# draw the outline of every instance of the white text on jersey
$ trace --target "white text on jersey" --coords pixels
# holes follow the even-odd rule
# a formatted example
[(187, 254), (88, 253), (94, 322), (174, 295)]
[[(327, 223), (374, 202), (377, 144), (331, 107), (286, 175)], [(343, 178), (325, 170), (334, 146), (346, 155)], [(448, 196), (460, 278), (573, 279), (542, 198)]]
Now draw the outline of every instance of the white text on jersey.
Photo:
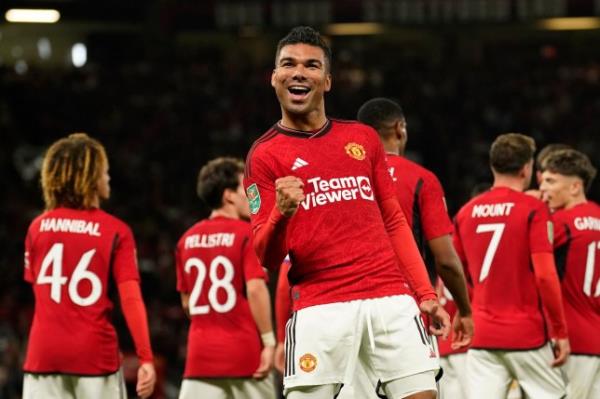
[(87, 234), (91, 236), (101, 236), (99, 229), (99, 223), (89, 221), (73, 219), (50, 218), (48, 219), (42, 219), (40, 225), (40, 232), (66, 232), (80, 234)]
[(479, 204), (474, 206), (472, 210), (472, 218), (481, 217), (490, 217), (505, 216), (509, 216), (513, 207), (514, 207), (514, 203), (510, 202), (508, 203), (486, 204)]
[(330, 203), (353, 200), (360, 198), (371, 201), (375, 200), (370, 181), (368, 177), (364, 176), (350, 176), (348, 177), (334, 178), (326, 180), (319, 177), (308, 179), (307, 182), (312, 186), (313, 192), (306, 193), (306, 198), (301, 204), (305, 210)]
[(233, 246), (235, 235), (234, 233), (216, 233), (212, 234), (196, 234), (186, 237), (185, 242), (185, 249), (194, 248), (211, 248), (220, 246), (229, 247)]
[(577, 230), (591, 230), (600, 231), (600, 219), (592, 217), (576, 217), (574, 220), (574, 224)]

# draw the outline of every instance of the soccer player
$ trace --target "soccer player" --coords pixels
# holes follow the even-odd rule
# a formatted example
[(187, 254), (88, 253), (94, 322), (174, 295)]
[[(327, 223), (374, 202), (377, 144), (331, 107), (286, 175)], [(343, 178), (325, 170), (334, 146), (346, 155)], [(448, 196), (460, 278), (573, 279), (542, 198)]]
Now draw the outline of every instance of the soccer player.
[[(430, 171), (403, 157), (408, 139), (407, 124), (402, 108), (395, 101), (385, 98), (374, 98), (363, 104), (358, 111), (357, 119), (361, 122), (373, 127), (378, 133), (387, 154), (387, 162), (395, 189), (396, 195), (423, 255), (426, 243), (433, 255), (437, 274), (438, 274), (451, 294), (452, 304), (459, 309), (453, 323), (454, 335), (452, 344), (441, 343), (445, 355), (452, 354), (452, 350), (458, 350), (469, 345), (473, 334), (473, 323), (469, 298), (462, 265), (453, 246), (451, 235), (453, 228), (446, 208), (443, 189), (437, 177)], [(444, 385), (452, 386), (461, 385), (450, 381), (453, 375), (450, 364), (445, 357), (440, 360), (445, 375), (440, 382), (441, 395), (444, 395)], [(457, 397), (450, 391), (446, 397)]]
[[(552, 251), (552, 226), (548, 209), (542, 201), (522, 193), (530, 183), (533, 171), (533, 156), (535, 144), (532, 138), (521, 134), (511, 133), (498, 136), (490, 148), (490, 165), (495, 179), (491, 190), (479, 195), (462, 207), (456, 217), (454, 239), (457, 250), (468, 270), (473, 286), (473, 315), (477, 331), (467, 356), (467, 398), (505, 399), (512, 379), (517, 380), (528, 397), (539, 399), (559, 399), (565, 396), (565, 386), (559, 367), (566, 361), (570, 351), (559, 283)], [(555, 344), (550, 345), (541, 305), (545, 306), (550, 322), (549, 335)]]
[[(419, 308), (433, 319), (431, 332), (448, 335), (449, 318), (438, 302), (408, 225), (396, 198), (385, 161), (384, 150), (375, 132), (364, 124), (330, 119), (325, 115), (324, 94), (331, 89), (331, 52), (318, 33), (310, 27), (296, 27), (278, 43), (271, 83), (281, 105), (282, 119), (255, 142), (248, 155), (245, 184), (249, 200), (257, 254), (265, 266), (277, 269), (288, 252), (292, 266), (289, 273), (294, 313), (288, 324), (286, 336), (286, 361), (284, 389), (289, 399), (308, 398), (332, 398), (352, 377), (357, 360), (372, 371), (382, 383), (384, 391), (389, 398), (435, 398), (435, 377), (438, 363), (419, 316)], [(410, 295), (414, 291), (419, 305)]]
[(35, 312), (29, 338), (24, 370), (23, 399), (79, 398), (96, 399), (127, 397), (121, 372), (117, 334), (109, 318), (113, 305), (108, 295), (109, 281), (113, 279), (118, 290), (122, 309), (140, 361), (136, 390), (139, 396), (146, 398), (152, 394), (156, 378), (145, 309), (140, 289), (134, 238), (130, 229), (125, 223), (100, 209), (100, 202), (109, 198), (110, 191), (107, 156), (104, 147), (96, 140), (82, 133), (75, 133), (53, 143), (46, 152), (42, 165), (41, 180), (46, 210), (30, 224), (25, 243), (25, 280), (32, 284), (35, 297)]
[(569, 382), (570, 397), (584, 399), (600, 398), (600, 339), (597, 333), (600, 323), (600, 226), (600, 207), (594, 202), (587, 200), (586, 194), (597, 172), (587, 156), (573, 149), (554, 151), (547, 159), (542, 177), (541, 189), (551, 208), (557, 210), (553, 215), (556, 234), (555, 249), (557, 264), (562, 280), (562, 290), (572, 354), (565, 366)]
[(181, 295), (182, 305), (191, 319), (184, 376), (179, 399), (198, 398), (235, 399), (276, 398), (271, 372), (276, 341), (271, 320), (270, 296), (265, 282), (266, 276), (253, 249), (250, 224), (244, 220), (249, 218), (248, 202), (242, 184), (244, 165), (242, 161), (234, 158), (223, 157), (212, 160), (201, 168), (198, 178), (197, 191), (200, 198), (212, 211), (208, 219), (202, 220), (193, 226), (182, 236), (177, 245), (176, 255), (177, 288)]

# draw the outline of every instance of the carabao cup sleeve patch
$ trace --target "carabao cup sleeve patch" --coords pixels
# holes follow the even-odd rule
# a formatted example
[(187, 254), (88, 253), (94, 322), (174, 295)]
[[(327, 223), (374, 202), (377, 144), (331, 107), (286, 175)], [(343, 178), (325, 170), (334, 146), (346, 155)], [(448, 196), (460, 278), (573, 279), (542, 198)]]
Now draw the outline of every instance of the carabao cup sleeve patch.
[(252, 214), (257, 214), (260, 208), (261, 204), (261, 200), (259, 191), (256, 182), (248, 187), (246, 191), (248, 200), (249, 202), (249, 207)]

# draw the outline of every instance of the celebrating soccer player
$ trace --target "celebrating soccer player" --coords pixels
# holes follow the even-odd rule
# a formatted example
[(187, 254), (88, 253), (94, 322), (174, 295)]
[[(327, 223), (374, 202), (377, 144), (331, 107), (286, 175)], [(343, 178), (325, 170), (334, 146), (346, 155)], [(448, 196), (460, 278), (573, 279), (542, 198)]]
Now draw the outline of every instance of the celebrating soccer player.
[(35, 312), (24, 367), (23, 399), (91, 398), (96, 399), (127, 397), (121, 372), (117, 335), (110, 321), (110, 311), (113, 305), (108, 296), (108, 280), (114, 280), (118, 289), (122, 309), (134, 342), (141, 365), (138, 370), (137, 394), (143, 398), (149, 397), (153, 392), (156, 379), (145, 308), (140, 291), (135, 244), (131, 230), (125, 223), (100, 209), (100, 201), (108, 198), (110, 193), (108, 163), (104, 147), (97, 141), (80, 132), (57, 141), (48, 149), (43, 161), (41, 180), (46, 211), (33, 220), (28, 230), (25, 245), (25, 280), (32, 284), (35, 297)]
[[(385, 160), (385, 152), (374, 130), (360, 123), (334, 120), (325, 115), (324, 94), (331, 89), (331, 51), (317, 32), (309, 27), (296, 27), (278, 43), (271, 83), (281, 104), (282, 118), (255, 143), (248, 155), (245, 184), (250, 206), (256, 251), (265, 266), (277, 268), (288, 252), (292, 264), (289, 274), (294, 312), (286, 333), (286, 360), (284, 387), (288, 398), (333, 398), (345, 382), (349, 384), (357, 361), (375, 375), (389, 398), (435, 398), (435, 378), (438, 362), (419, 315), (419, 308), (432, 317), (431, 332), (447, 335), (449, 331), (449, 318), (438, 302), (412, 234), (396, 198)], [(414, 291), (419, 307), (411, 296)]]
[(596, 332), (600, 325), (600, 207), (594, 202), (587, 200), (586, 194), (597, 172), (587, 156), (573, 149), (555, 151), (547, 157), (542, 177), (541, 190), (550, 207), (556, 211), (553, 215), (556, 235), (555, 244), (555, 253), (562, 282), (562, 290), (572, 354), (565, 367), (568, 376), (570, 397), (585, 399), (600, 398), (600, 338)]
[(250, 224), (244, 220), (249, 218), (248, 202), (242, 184), (244, 165), (242, 161), (234, 158), (218, 158), (211, 161), (200, 170), (197, 187), (198, 195), (206, 205), (212, 209), (210, 217), (197, 223), (188, 230), (178, 242), (176, 254), (177, 287), (181, 294), (182, 304), (191, 319), (184, 376), (179, 399), (204, 398), (225, 398), (234, 399), (275, 398), (274, 384), (271, 373), (276, 342), (272, 327), (269, 293), (265, 282), (266, 276), (253, 249)]
[[(468, 270), (473, 286), (473, 314), (477, 331), (467, 356), (467, 398), (505, 399), (513, 378), (518, 381), (528, 397), (539, 399), (559, 399), (565, 396), (565, 383), (557, 366), (564, 364), (570, 351), (559, 283), (552, 251), (553, 234), (549, 211), (543, 202), (522, 192), (529, 186), (533, 171), (533, 156), (535, 144), (532, 138), (521, 134), (511, 133), (498, 136), (490, 148), (490, 163), (494, 178), (493, 188), (472, 199), (457, 214), (454, 238), (457, 250)], [(540, 303), (544, 306), (550, 319), (550, 337), (554, 341), (551, 347)]]

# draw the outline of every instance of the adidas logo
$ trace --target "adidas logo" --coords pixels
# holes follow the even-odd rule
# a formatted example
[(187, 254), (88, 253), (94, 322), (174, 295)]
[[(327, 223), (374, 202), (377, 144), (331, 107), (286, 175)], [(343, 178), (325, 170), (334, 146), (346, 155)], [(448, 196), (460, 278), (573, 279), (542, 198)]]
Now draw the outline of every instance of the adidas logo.
[(291, 170), (294, 171), (300, 168), (308, 165), (308, 162), (300, 158), (296, 158), (292, 167)]

